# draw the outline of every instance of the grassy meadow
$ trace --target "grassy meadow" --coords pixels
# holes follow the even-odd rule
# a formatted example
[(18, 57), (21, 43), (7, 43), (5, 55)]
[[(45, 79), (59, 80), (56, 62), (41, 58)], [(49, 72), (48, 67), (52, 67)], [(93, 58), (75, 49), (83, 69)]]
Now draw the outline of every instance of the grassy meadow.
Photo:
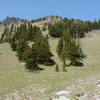
[[(85, 82), (87, 82), (83, 80), (90, 80), (90, 85), (87, 84), (84, 88), (87, 91), (91, 91), (93, 87), (93, 85), (95, 81), (100, 79), (100, 36), (98, 33), (96, 36), (83, 38), (81, 41), (81, 44), (85, 55), (87, 55), (83, 62), (84, 62), (84, 66), (80, 67), (71, 66), (65, 68), (69, 71), (65, 72), (62, 72), (62, 65), (55, 51), (56, 51), (57, 41), (59, 41), (55, 39), (49, 40), (49, 41), (51, 48), (51, 50), (55, 56), (53, 59), (58, 63), (59, 63), (60, 70), (61, 72), (55, 72), (55, 66), (39, 66), (45, 70), (38, 72), (30, 72), (24, 68), (24, 63), (19, 62), (17, 58), (15, 53), (11, 51), (9, 44), (5, 43), (4, 44), (0, 44), (0, 96), (1, 100), (7, 96), (5, 95), (8, 95), (16, 91), (19, 91), (19, 94), (23, 92), (21, 91), (25, 91), (32, 90), (32, 95), (34, 96), (35, 100), (43, 100), (39, 98), (42, 98), (44, 94), (44, 96), (48, 97), (52, 95), (56, 92), (60, 90), (68, 90), (66, 89), (75, 83), (79, 82), (81, 84), (81, 81), (84, 86)], [(94, 81), (92, 82), (91, 83), (92, 77)], [(78, 85), (81, 86), (82, 86), (82, 85)], [(81, 87), (76, 87), (79, 88)]]

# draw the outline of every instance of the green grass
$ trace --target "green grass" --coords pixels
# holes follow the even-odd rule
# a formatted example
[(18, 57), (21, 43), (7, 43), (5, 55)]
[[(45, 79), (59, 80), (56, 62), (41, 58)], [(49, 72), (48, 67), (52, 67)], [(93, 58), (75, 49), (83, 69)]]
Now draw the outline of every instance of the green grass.
[[(6, 96), (6, 95), (15, 91), (15, 90), (19, 90), (20, 91), (23, 89), (27, 89), (31, 87), (36, 89), (36, 90), (32, 92), (37, 96), (39, 94), (35, 94), (40, 90), (37, 89), (41, 89), (41, 92), (44, 88), (45, 90), (44, 94), (47, 96), (51, 95), (57, 91), (65, 89), (70, 85), (72, 84), (78, 79), (84, 80), (86, 77), (90, 77), (98, 75), (100, 71), (100, 37), (98, 34), (97, 36), (89, 38), (89, 37), (82, 39), (82, 43), (84, 52), (87, 56), (84, 61), (84, 66), (82, 67), (76, 67), (72, 66), (65, 68), (69, 71), (67, 72), (62, 72), (61, 62), (60, 61), (55, 51), (57, 43), (58, 40), (50, 40), (49, 42), (51, 46), (51, 49), (53, 53), (55, 56), (53, 59), (58, 63), (59, 63), (61, 72), (55, 72), (55, 66), (50, 66), (52, 67), (46, 66), (40, 66), (45, 69), (46, 70), (44, 70), (40, 72), (33, 72), (35, 73), (30, 72), (25, 69), (24, 64), (20, 63), (15, 55), (17, 55), (13, 52), (12, 52), (9, 46), (10, 45), (6, 43), (4, 44), (0, 44), (0, 53), (3, 55), (0, 55), (0, 97), (2, 98)], [(91, 88), (90, 86), (89, 90), (89, 92)]]

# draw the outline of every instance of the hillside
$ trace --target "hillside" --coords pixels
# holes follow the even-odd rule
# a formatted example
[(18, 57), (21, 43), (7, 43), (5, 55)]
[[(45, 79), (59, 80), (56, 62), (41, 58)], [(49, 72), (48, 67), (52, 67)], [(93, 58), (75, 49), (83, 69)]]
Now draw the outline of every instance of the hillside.
[(13, 25), (22, 24), (27, 22), (29, 21), (24, 19), (13, 17), (8, 17), (6, 18), (2, 21), (0, 22), (0, 26), (9, 27)]
[[(96, 87), (97, 82), (99, 82), (100, 78), (100, 56), (99, 58), (100, 52), (100, 44), (99, 46), (100, 40), (100, 22), (98, 21), (93, 22), (87, 21), (83, 21), (75, 19), (62, 18), (57, 16), (49, 16), (42, 18), (38, 19), (29, 21), (18, 18), (8, 18), (1, 22), (1, 27), (0, 31), (3, 37), (2, 39), (1, 37), (0, 52), (0, 100), (33, 100), (35, 97), (35, 100), (42, 100), (40, 99), (46, 100), (50, 98), (54, 98), (59, 97), (56, 93), (63, 90), (71, 93), (67, 95), (63, 95), (66, 97), (71, 98), (71, 100), (77, 100), (77, 94), (78, 95), (82, 94), (83, 99), (79, 98), (78, 100), (84, 100), (84, 96), (88, 95), (90, 96), (92, 95), (99, 96), (99, 94), (100, 88)], [(63, 70), (64, 63), (63, 62), (58, 55), (57, 50), (58, 44), (60, 39), (64, 39), (69, 41), (62, 42), (61, 46), (63, 51), (64, 43), (68, 43), (70, 41), (76, 45), (71, 44), (69, 46), (73, 45), (71, 49), (65, 49), (65, 51), (69, 52), (66, 50), (72, 51), (72, 56), (77, 58), (77, 51), (76, 52), (74, 50), (80, 50), (80, 49), (77, 49), (78, 46), (83, 48), (81, 49), (83, 53), (85, 55), (84, 57), (80, 56), (82, 57), (82, 62), (79, 58), (78, 60), (81, 64), (81, 66), (76, 65), (72, 64), (70, 59), (65, 58), (65, 64), (69, 63), (69, 65), (65, 67), (65, 70)], [(56, 72), (55, 70), (58, 64), (60, 72)], [(28, 68), (27, 69), (27, 64), (29, 64)], [(73, 49), (74, 46), (76, 46), (76, 49), (75, 48)], [(79, 39), (81, 41), (76, 41)], [(70, 33), (69, 35), (67, 34)]]
[[(1, 36), (4, 31), (4, 30), (6, 27), (10, 29), (12, 27), (10, 26), (18, 27), (22, 24), (26, 24), (31, 23), (34, 27), (35, 25), (41, 28), (42, 31), (43, 26), (46, 26), (47, 29), (48, 25), (49, 24), (53, 24), (62, 20), (62, 18), (58, 16), (48, 16), (46, 17), (40, 18), (31, 20), (31, 21), (25, 19), (13, 17), (8, 17), (6, 18), (2, 21), (0, 21), (0, 39), (1, 37)], [(47, 32), (44, 32), (44, 36), (45, 34)]]
[(6, 18), (2, 21), (0, 21), (0, 38), (5, 28), (6, 27), (10, 28), (12, 25), (15, 26), (15, 27), (20, 25), (21, 24), (28, 23), (29, 21), (24, 19), (13, 17), (8, 17)]
[[(74, 95), (74, 91), (76, 94), (78, 91), (82, 91), (86, 94), (87, 93), (93, 93), (94, 95), (94, 92), (96, 81), (100, 80), (100, 56), (99, 58), (100, 52), (100, 44), (99, 46), (100, 40), (100, 33), (99, 31), (97, 35), (95, 32), (95, 36), (83, 38), (81, 41), (81, 42), (84, 52), (87, 56), (84, 60), (84, 66), (82, 67), (74, 67), (72, 66), (67, 68), (68, 70), (68, 72), (62, 72), (58, 73), (54, 71), (55, 67), (55, 66), (50, 67), (40, 66), (46, 70), (44, 70), (38, 73), (31, 73), (24, 69), (24, 64), (19, 62), (15, 55), (14, 51), (13, 53), (12, 51), (7, 43), (1, 44), (0, 45), (0, 54), (1, 52), (0, 59), (0, 91), (1, 89), (0, 96), (2, 98), (7, 98), (5, 99), (0, 99), (3, 100), (8, 100), (10, 97), (10, 100), (16, 100), (14, 99), (22, 100), (20, 99), (32, 100), (32, 98), (35, 98), (35, 100), (42, 100), (40, 99), (46, 100), (50, 97), (55, 97), (55, 95), (54, 95), (57, 91), (64, 90), (71, 91), (72, 89), (72, 95)], [(51, 39), (50, 38), (49, 43), (52, 51), (54, 55), (55, 53), (55, 58), (54, 58), (56, 62), (59, 62), (59, 60), (55, 52), (57, 44), (58, 39)], [(60, 65), (61, 69), (63, 68)], [(77, 83), (78, 81), (79, 83), (79, 84)]]

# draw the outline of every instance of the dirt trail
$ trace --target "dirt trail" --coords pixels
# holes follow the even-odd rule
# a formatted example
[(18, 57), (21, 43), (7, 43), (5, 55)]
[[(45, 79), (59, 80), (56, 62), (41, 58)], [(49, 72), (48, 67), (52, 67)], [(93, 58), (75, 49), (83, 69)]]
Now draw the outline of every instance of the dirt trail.
[(61, 65), (62, 63), (58, 56), (57, 52), (56, 52), (59, 39), (51, 38), (49, 40), (50, 47), (52, 48), (50, 48), (54, 56), (53, 57), (54, 60), (57, 64)]

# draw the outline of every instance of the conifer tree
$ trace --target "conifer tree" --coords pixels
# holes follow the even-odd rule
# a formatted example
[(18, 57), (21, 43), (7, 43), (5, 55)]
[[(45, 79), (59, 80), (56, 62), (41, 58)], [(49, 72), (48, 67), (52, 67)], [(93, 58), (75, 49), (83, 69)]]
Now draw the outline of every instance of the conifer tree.
[(49, 48), (49, 44), (48, 43), (47, 38), (43, 37), (43, 36), (40, 31), (37, 35), (38, 35), (38, 38), (37, 38), (32, 46), (32, 48), (29, 48), (24, 51), (24, 59), (26, 63), (26, 65), (25, 65), (27, 69), (32, 70), (38, 70), (39, 68), (38, 64), (49, 65), (53, 65), (54, 63), (54, 61), (50, 58), (53, 56)]
[(20, 40), (18, 41), (16, 49), (18, 58), (19, 58), (19, 60), (23, 61), (24, 59), (24, 53), (27, 48), (28, 48), (27, 41), (26, 41), (22, 39), (23, 40)]
[(70, 60), (71, 64), (74, 65), (78, 62), (82, 60), (82, 54), (83, 56), (82, 51), (80, 45), (77, 45), (75, 39), (76, 38), (70, 37), (72, 36), (68, 33), (64, 32), (64, 34), (60, 40), (58, 46), (57, 51), (60, 58), (62, 59), (63, 63), (63, 70), (65, 68), (66, 64), (66, 59), (69, 60)]
[(37, 57), (36, 52), (34, 48), (30, 49), (32, 48), (29, 48), (25, 50), (24, 54), (25, 56), (24, 57), (26, 65), (25, 63), (26, 70), (27, 69), (28, 69), (32, 71), (34, 70), (38, 70), (39, 69), (38, 65), (36, 61), (36, 55)]
[(50, 58), (53, 56), (50, 50), (48, 42), (46, 38), (42, 36), (42, 35), (41, 33), (38, 37), (38, 38), (35, 43), (34, 43), (32, 48), (35, 49), (36, 53), (37, 57), (36, 55), (36, 59), (38, 63), (38, 64), (51, 65), (55, 64), (54, 63), (52, 59)]
[(33, 41), (34, 39), (35, 34), (34, 30), (34, 26), (33, 28), (31, 24), (28, 24), (28, 39), (29, 41)]
[(26, 24), (22, 24), (20, 27), (19, 33), (17, 29), (17, 31), (19, 35), (19, 39), (24, 39), (26, 42), (28, 40), (28, 36), (27, 25)]
[(11, 44), (12, 51), (16, 51), (16, 45), (17, 47), (15, 36), (15, 34), (10, 41), (10, 46)]

